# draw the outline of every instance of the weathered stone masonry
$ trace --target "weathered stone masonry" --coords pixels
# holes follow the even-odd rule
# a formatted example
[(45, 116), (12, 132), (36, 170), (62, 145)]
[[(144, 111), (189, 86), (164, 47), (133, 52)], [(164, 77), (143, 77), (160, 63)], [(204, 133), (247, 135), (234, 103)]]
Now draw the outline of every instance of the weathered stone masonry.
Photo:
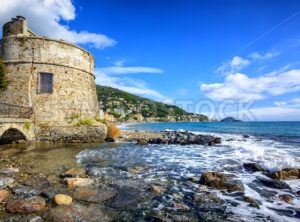
[[(0, 56), (6, 65), (8, 70), (8, 80), (9, 82), (7, 90), (0, 92), (0, 101), (11, 104), (32, 107), (34, 113), (32, 122), (37, 126), (46, 125), (50, 127), (63, 126), (71, 125), (68, 119), (75, 114), (83, 118), (94, 118), (99, 116), (99, 109), (96, 91), (94, 71), (94, 58), (90, 53), (75, 45), (62, 41), (54, 40), (44, 37), (36, 36), (32, 31), (27, 28), (27, 23), (24, 17), (19, 16), (3, 26), (3, 38), (0, 43)], [(53, 77), (53, 84), (51, 93), (45, 93), (40, 91), (41, 83), (40, 79), (41, 73), (50, 73)]]

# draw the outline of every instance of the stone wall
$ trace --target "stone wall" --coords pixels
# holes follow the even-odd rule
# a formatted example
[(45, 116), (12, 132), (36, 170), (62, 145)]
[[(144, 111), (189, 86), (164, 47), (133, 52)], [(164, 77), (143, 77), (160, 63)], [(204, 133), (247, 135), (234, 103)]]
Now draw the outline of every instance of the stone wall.
[[(91, 54), (77, 46), (62, 41), (58, 41), (40, 37), (28, 36), (8, 36), (3, 38), (0, 44), (0, 55), (7, 66), (8, 70), (8, 79), (9, 83), (7, 91), (0, 92), (0, 101), (23, 106), (32, 106), (34, 113), (34, 121), (36, 125), (44, 124), (51, 125), (67, 125), (69, 117), (73, 114), (77, 114), (84, 118), (93, 118), (99, 116), (99, 109), (96, 91), (94, 72), (94, 60)], [(39, 72), (44, 72), (53, 73), (53, 94), (39, 93)]]
[(92, 143), (102, 142), (106, 139), (107, 130), (106, 126), (103, 124), (104, 125), (96, 126), (79, 126), (81, 127), (65, 126), (54, 127), (46, 126), (39, 126), (35, 128), (35, 133), (38, 137), (36, 139), (42, 142), (66, 143), (81, 143), (79, 142)]

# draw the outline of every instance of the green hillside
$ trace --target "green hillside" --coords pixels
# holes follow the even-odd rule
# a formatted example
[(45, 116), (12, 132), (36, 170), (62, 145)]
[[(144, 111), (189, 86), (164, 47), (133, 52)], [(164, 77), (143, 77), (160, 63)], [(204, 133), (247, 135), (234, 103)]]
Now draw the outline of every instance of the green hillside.
[(189, 113), (178, 107), (174, 105), (170, 105), (159, 102), (157, 102), (119, 90), (114, 88), (103, 86), (98, 85), (97, 88), (98, 99), (100, 103), (100, 108), (105, 112), (107, 112), (115, 117), (119, 121), (134, 121), (138, 120), (143, 121), (208, 121), (207, 117), (203, 115)]

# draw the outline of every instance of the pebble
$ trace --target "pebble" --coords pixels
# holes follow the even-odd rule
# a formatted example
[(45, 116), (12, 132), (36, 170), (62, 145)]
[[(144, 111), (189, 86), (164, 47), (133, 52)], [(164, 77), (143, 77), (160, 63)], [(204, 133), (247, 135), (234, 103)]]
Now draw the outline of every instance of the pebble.
[(80, 187), (89, 186), (95, 183), (94, 179), (84, 178), (66, 178), (65, 181), (68, 185), (70, 187)]
[(61, 174), (61, 177), (80, 177), (85, 176), (85, 172), (86, 173), (84, 169), (80, 168), (72, 168), (67, 171)]
[(152, 190), (157, 193), (158, 193), (158, 194), (163, 192), (163, 187), (158, 185), (152, 185)]
[(0, 191), (0, 203), (2, 203), (7, 199), (9, 195), (9, 191), (3, 189), (1, 190)]
[(46, 206), (46, 203), (44, 199), (40, 197), (32, 197), (30, 198), (26, 198), (14, 200), (9, 200), (7, 203), (6, 208), (8, 212), (13, 213), (26, 213), (26, 214), (38, 212), (44, 210)]
[(67, 195), (61, 194), (57, 194), (56, 196), (55, 194), (54, 200), (57, 205), (69, 205), (71, 204), (73, 200), (71, 199), (73, 198)]

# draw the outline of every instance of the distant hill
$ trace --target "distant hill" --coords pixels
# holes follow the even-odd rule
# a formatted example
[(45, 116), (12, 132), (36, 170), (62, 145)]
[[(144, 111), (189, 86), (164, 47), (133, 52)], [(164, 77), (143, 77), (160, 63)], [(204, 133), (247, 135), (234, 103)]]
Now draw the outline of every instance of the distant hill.
[(155, 101), (131, 94), (121, 90), (110, 87), (102, 86), (97, 85), (97, 89), (98, 99), (100, 104), (100, 108), (104, 111), (115, 117), (119, 121), (125, 122), (138, 121), (209, 121), (208, 117), (204, 115), (198, 114), (189, 113), (178, 107), (174, 105), (170, 105)]
[(232, 117), (227, 117), (223, 119), (222, 118), (221, 122), (241, 122), (241, 120), (238, 120)]

